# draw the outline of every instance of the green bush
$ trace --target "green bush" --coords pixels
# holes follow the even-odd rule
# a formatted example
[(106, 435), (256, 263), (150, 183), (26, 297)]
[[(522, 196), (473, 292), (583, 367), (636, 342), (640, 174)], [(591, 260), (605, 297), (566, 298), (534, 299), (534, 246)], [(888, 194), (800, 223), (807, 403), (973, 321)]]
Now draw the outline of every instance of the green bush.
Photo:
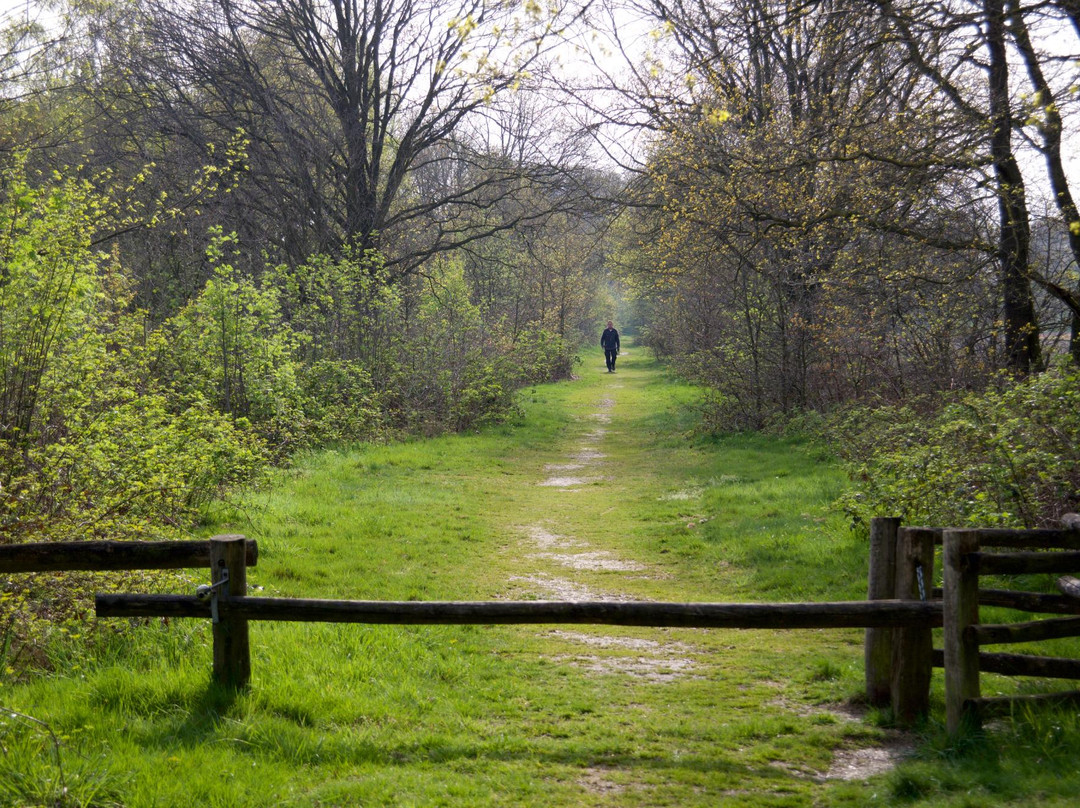
[(576, 354), (576, 346), (562, 336), (547, 329), (540, 328), (526, 330), (518, 335), (516, 341), (510, 350), (515, 372), (514, 384), (521, 386), (569, 379), (572, 375)]
[(312, 255), (299, 267), (279, 266), (267, 271), (265, 281), (276, 290), (282, 313), (289, 326), (299, 336), (299, 356), (306, 365), (326, 360), (353, 362), (370, 375), (374, 386), (381, 389), (386, 387), (398, 357), (406, 319), (404, 315), (405, 306), (400, 287), (393, 283), (382, 256), (373, 250), (359, 251), (347, 247), (339, 256)]
[(513, 394), (514, 390), (513, 377), (508, 359), (504, 356), (486, 361), (479, 356), (471, 356), (467, 362), (463, 382), (454, 399), (451, 410), (451, 417), (456, 430), (476, 428), (487, 423), (498, 422), (514, 409)]
[(160, 372), (181, 398), (197, 394), (213, 404), (218, 411), (246, 419), (271, 448), (276, 458), (284, 458), (306, 442), (300, 428), (304, 421), (300, 388), (296, 377), (299, 337), (283, 320), (277, 290), (271, 285), (259, 285), (224, 260), (236, 236), (223, 236), (220, 229), (213, 231), (208, 257), (215, 266), (214, 278), (166, 325), (170, 344)]
[(380, 435), (384, 427), (379, 395), (375, 392), (370, 373), (354, 361), (323, 359), (299, 368), (298, 376), (305, 421), (302, 432), (307, 445), (315, 447), (369, 440)]
[(858, 523), (878, 515), (901, 516), (906, 523), (946, 526), (1053, 526), (1062, 514), (1077, 508), (1080, 496), (1080, 375), (1070, 364), (978, 394), (969, 393), (941, 401), (922, 400), (905, 406), (852, 409), (832, 421), (830, 442), (847, 462), (856, 486), (842, 500), (843, 507)]
[(260, 447), (195, 393), (179, 397), (159, 383), (153, 370), (167, 341), (149, 326), (142, 312), (129, 310), (127, 272), (114, 257), (95, 252), (91, 246), (98, 216), (108, 202), (87, 183), (54, 177), (33, 188), (19, 162), (3, 173), (3, 195), (0, 201), (0, 455), (0, 542), (99, 537), (121, 538), (188, 521), (202, 504), (252, 477), (263, 461)]
[(444, 259), (430, 267), (428, 282), (415, 302), (415, 312), (394, 345), (394, 359), (385, 398), (393, 422), (406, 431), (432, 434), (449, 429), (470, 429), (505, 418), (513, 409), (513, 392), (531, 375), (552, 373), (538, 339), (512, 345), (500, 323), (485, 323), (480, 307), (473, 302), (459, 261)]

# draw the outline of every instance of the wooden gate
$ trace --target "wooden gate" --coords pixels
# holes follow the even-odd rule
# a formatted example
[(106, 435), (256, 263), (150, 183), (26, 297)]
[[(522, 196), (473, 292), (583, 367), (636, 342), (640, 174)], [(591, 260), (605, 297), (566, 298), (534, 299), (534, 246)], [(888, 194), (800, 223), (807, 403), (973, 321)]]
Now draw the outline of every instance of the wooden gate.
[[(1007, 653), (980, 652), (980, 646), (1019, 643), (1080, 636), (1080, 598), (1069, 595), (1045, 595), (1007, 590), (980, 589), (980, 576), (1080, 573), (1080, 532), (1073, 530), (943, 530), (942, 534), (944, 567), (944, 649), (938, 660), (945, 670), (947, 727), (955, 733), (965, 721), (978, 722), (981, 717), (1010, 710), (1017, 703), (1037, 701), (1080, 701), (1080, 691), (1041, 695), (982, 698), (979, 679), (981, 671), (1013, 676), (1029, 676), (1080, 680), (1080, 660)], [(999, 624), (983, 624), (979, 618), (979, 605), (1006, 607), (1024, 612), (1069, 614), (1073, 616)], [(1077, 591), (1069, 579), (1058, 579), (1063, 591)], [(1009, 548), (1005, 551), (986, 552), (986, 548)]]

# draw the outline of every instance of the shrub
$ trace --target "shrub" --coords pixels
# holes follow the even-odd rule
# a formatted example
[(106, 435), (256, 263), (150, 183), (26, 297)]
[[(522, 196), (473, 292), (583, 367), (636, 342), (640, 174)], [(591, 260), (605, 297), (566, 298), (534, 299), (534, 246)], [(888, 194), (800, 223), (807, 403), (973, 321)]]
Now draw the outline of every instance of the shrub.
[(527, 353), (521, 354), (511, 345), (499, 326), (486, 323), (479, 306), (472, 302), (468, 285), (459, 262), (448, 258), (431, 266), (428, 283), (420, 294), (406, 330), (396, 344), (396, 358), (387, 391), (392, 417), (398, 425), (409, 431), (431, 434), (447, 429), (468, 429), (503, 419), (513, 408), (513, 391), (521, 384), (519, 368), (532, 366), (533, 358)]
[(296, 374), (299, 337), (283, 320), (276, 288), (259, 285), (223, 259), (236, 236), (223, 236), (219, 228), (213, 232), (208, 255), (216, 270), (203, 289), (166, 325), (170, 343), (161, 372), (180, 396), (198, 395), (212, 403), (218, 411), (247, 420), (280, 460), (305, 443), (297, 426), (304, 424), (301, 396)]
[(843, 508), (858, 522), (876, 515), (899, 515), (909, 524), (1036, 527), (1054, 524), (1063, 513), (1076, 508), (1080, 498), (1080, 377), (1071, 364), (979, 394), (970, 393), (942, 401), (924, 399), (905, 406), (851, 409), (833, 421), (831, 442), (847, 462), (856, 487), (842, 499)]
[(576, 355), (576, 347), (562, 336), (547, 329), (538, 328), (524, 331), (518, 335), (516, 341), (510, 350), (514, 369), (514, 384), (519, 386), (563, 380), (571, 377)]
[(379, 435), (383, 429), (383, 417), (380, 406), (380, 399), (375, 391), (370, 374), (355, 361), (322, 359), (299, 369), (298, 376), (305, 422), (301, 431), (308, 446), (315, 447), (369, 440)]
[(467, 363), (462, 385), (456, 394), (451, 410), (451, 417), (456, 430), (476, 428), (487, 423), (498, 422), (513, 410), (513, 375), (508, 357), (503, 356), (488, 361), (474, 355)]

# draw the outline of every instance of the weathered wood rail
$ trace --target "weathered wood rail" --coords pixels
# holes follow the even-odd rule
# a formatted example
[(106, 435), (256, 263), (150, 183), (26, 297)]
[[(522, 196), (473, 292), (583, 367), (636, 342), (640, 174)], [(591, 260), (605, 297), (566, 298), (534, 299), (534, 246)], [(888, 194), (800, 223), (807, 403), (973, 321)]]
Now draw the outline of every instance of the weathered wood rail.
[[(0, 573), (16, 573), (62, 571), (108, 571), (154, 569), (185, 569), (211, 566), (211, 539), (187, 541), (120, 541), (44, 542), (9, 545), (0, 545)], [(245, 540), (245, 566), (257, 565), (258, 550), (256, 541)]]
[[(854, 628), (942, 625), (941, 604), (906, 601), (788, 603), (678, 603), (591, 601), (570, 602), (554, 601), (359, 601), (258, 597), (231, 597), (219, 606), (220, 613), (248, 620), (422, 625), (585, 624), (660, 627), (762, 629)], [(194, 596), (160, 595), (97, 594), (96, 610), (99, 617), (210, 617), (210, 605)]]
[[(234, 686), (246, 686), (250, 679), (250, 652), (248, 646), (248, 621), (346, 622), (376, 624), (595, 624), (637, 626), (747, 629), (876, 628), (888, 631), (905, 630), (929, 635), (931, 627), (943, 625), (942, 605), (910, 599), (880, 599), (872, 601), (808, 603), (705, 603), (513, 601), (468, 602), (358, 601), (255, 597), (246, 596), (244, 555), (238, 550), (242, 537), (222, 537), (212, 540), (211, 586), (216, 587), (212, 598), (180, 595), (98, 594), (95, 607), (99, 617), (215, 618), (214, 675), (219, 682)], [(918, 712), (918, 705), (909, 708), (901, 699), (900, 705), (912, 715)]]

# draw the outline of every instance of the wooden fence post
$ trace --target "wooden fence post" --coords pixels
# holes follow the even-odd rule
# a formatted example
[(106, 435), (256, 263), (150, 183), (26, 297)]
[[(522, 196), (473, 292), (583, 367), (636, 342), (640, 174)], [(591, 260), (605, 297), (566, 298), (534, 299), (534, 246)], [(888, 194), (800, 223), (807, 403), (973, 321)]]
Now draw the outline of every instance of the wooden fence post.
[[(895, 597), (896, 541), (900, 519), (892, 517), (874, 517), (870, 525), (870, 562), (868, 586), (868, 600), (891, 599)], [(865, 671), (866, 693), (868, 701), (872, 706), (885, 706), (891, 704), (891, 675), (893, 628), (867, 628), (865, 635)]]
[(979, 646), (974, 634), (967, 629), (978, 622), (978, 571), (964, 556), (979, 551), (979, 540), (977, 531), (945, 530), (943, 535), (944, 553), (944, 578), (943, 599), (946, 720), (947, 731), (953, 735), (963, 727), (965, 720), (965, 702), (980, 697), (979, 670)]
[(249, 684), (251, 671), (248, 622), (246, 618), (230, 615), (227, 608), (229, 597), (246, 595), (245, 537), (241, 535), (220, 535), (210, 539), (211, 583), (216, 584), (222, 579), (224, 570), (228, 570), (228, 582), (215, 589), (219, 601), (225, 604), (219, 619), (213, 625), (213, 676), (216, 681), (229, 687), (242, 688)]
[[(929, 702), (933, 648), (932, 630), (929, 623), (925, 626), (898, 628), (894, 630), (892, 653), (892, 678), (891, 701), (895, 720), (902, 724), (911, 724), (929, 712)], [(899, 530), (896, 554), (896, 575), (895, 596), (899, 599), (928, 600), (933, 587), (934, 531), (911, 528)]]

